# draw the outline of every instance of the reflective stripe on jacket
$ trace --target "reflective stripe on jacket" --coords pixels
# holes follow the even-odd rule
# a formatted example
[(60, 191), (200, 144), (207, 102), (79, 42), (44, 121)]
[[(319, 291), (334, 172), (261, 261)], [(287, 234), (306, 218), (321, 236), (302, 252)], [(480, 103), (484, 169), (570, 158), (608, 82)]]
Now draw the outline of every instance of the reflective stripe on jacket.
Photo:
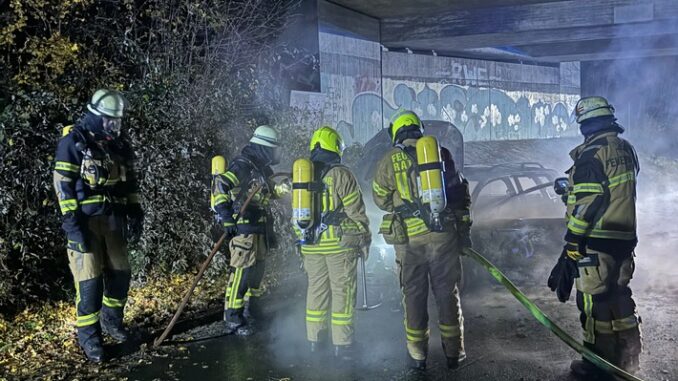
[(639, 169), (638, 159), (631, 144), (620, 138), (616, 132), (605, 132), (593, 136), (581, 145), (572, 150), (570, 154), (575, 164), (568, 170), (570, 185), (567, 201), (567, 213), (568, 229), (566, 240), (577, 243), (583, 236), (589, 240), (614, 240), (633, 241), (637, 240), (636, 229), (636, 179)]
[(77, 214), (88, 216), (109, 215), (114, 212), (125, 214), (141, 213), (139, 190), (133, 165), (133, 153), (128, 143), (124, 140), (113, 142), (94, 142), (87, 131), (76, 126), (65, 136), (60, 139), (56, 150), (53, 174), (53, 181), (65, 227), (71, 225), (78, 225)]
[[(412, 203), (419, 197), (417, 186), (417, 175), (410, 156), (400, 148), (394, 147), (385, 154), (383, 158), (379, 161), (375, 176), (372, 185), (372, 192), (374, 201), (379, 208), (390, 213), (394, 212), (396, 208), (405, 205), (405, 201)], [(406, 217), (404, 221), (406, 225), (408, 237), (412, 237), (424, 234), (430, 231), (423, 219), (416, 217)], [(404, 147), (416, 147), (416, 139), (408, 139), (403, 142)]]
[(271, 167), (257, 168), (253, 161), (239, 154), (230, 164), (226, 172), (213, 178), (212, 192), (215, 202), (214, 210), (219, 215), (224, 226), (230, 225), (237, 216), (238, 210), (257, 185), (262, 185), (262, 189), (254, 195), (244, 214), (237, 221), (238, 230), (239, 234), (265, 234), (267, 225), (269, 221), (267, 217), (271, 198), (274, 196), (271, 191), (273, 187), (269, 184), (268, 179), (272, 174)]

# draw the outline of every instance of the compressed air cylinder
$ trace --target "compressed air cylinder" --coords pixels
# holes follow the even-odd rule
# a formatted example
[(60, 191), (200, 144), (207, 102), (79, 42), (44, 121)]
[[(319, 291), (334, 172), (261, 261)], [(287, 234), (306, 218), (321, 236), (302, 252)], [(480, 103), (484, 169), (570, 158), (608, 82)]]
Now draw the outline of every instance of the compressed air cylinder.
[[(221, 155), (217, 155), (212, 158), (211, 165), (211, 174), (214, 178), (214, 176), (220, 175), (225, 173), (227, 168), (227, 162), (225, 158)], [(214, 182), (212, 182), (210, 197), (210, 204), (212, 210), (215, 206), (215, 195)]]
[(226, 160), (223, 156), (219, 155), (217, 155), (212, 158), (211, 174), (214, 176), (222, 174), (226, 172), (227, 164)]
[(424, 136), (418, 140), (416, 145), (417, 161), (421, 191), (420, 197), (423, 204), (430, 208), (432, 225), (438, 228), (440, 224), (439, 215), (446, 207), (446, 201), (442, 162), (438, 143), (435, 137), (429, 136)]
[(293, 162), (293, 172), (292, 176), (293, 188), (292, 192), (293, 222), (297, 227), (303, 231), (313, 226), (314, 222), (313, 204), (313, 195), (311, 189), (314, 175), (313, 164), (309, 159), (301, 158)]
[(62, 128), (62, 137), (64, 137), (68, 135), (72, 129), (73, 129), (74, 125), (69, 125)]

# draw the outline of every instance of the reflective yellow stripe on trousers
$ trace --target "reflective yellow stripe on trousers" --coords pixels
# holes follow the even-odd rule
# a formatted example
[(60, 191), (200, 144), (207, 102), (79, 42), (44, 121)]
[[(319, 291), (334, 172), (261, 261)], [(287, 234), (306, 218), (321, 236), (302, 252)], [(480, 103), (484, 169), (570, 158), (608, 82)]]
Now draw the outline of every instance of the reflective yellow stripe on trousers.
[(103, 305), (112, 308), (123, 308), (125, 305), (127, 299), (117, 299), (104, 295), (103, 300)]
[(327, 319), (328, 311), (320, 310), (311, 310), (307, 309), (306, 312), (306, 320), (307, 322), (316, 323), (324, 323)]
[(91, 314), (79, 316), (77, 316), (76, 327), (82, 327), (89, 326), (95, 324), (99, 321), (100, 315), (100, 311)]
[(414, 329), (408, 327), (406, 322), (405, 320), (405, 324), (407, 340), (411, 342), (419, 342), (428, 340), (429, 334), (429, 330), (427, 329), (420, 330)]
[(238, 309), (244, 307), (244, 299), (237, 299), (237, 295), (240, 284), (242, 280), (243, 270), (242, 268), (236, 268), (234, 274), (233, 282), (230, 288), (230, 293), (227, 302), (227, 307), (230, 309)]
[(591, 294), (582, 293), (583, 299), (584, 309), (584, 313), (586, 317), (584, 333), (584, 341), (593, 344), (595, 343), (595, 321), (592, 315), (593, 307), (593, 300)]

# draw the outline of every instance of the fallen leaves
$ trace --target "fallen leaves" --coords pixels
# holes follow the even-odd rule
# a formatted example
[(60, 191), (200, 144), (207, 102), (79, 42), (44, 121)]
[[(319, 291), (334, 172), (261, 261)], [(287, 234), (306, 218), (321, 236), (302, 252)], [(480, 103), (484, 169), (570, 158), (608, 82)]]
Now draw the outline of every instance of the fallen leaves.
[[(77, 378), (81, 380), (102, 378), (100, 372), (111, 373), (115, 380), (116, 365), (123, 365), (124, 359), (117, 364), (100, 366), (92, 365), (86, 362), (76, 342), (74, 322), (75, 318), (75, 305), (67, 302), (57, 302), (22, 311), (10, 320), (0, 319), (0, 381), (5, 377), (12, 379), (68, 380)], [(192, 274), (169, 276), (151, 276), (147, 282), (142, 285), (134, 285), (130, 290), (125, 318), (127, 326), (142, 330), (153, 331), (164, 328), (193, 279)], [(214, 298), (220, 298), (223, 293), (227, 277), (223, 276), (212, 282), (205, 282), (200, 291), (195, 292), (185, 312), (186, 316), (196, 312), (205, 311)], [(139, 364), (149, 363), (144, 359), (139, 359)], [(179, 347), (178, 351), (185, 351), (186, 347)], [(159, 357), (167, 356), (159, 353)]]

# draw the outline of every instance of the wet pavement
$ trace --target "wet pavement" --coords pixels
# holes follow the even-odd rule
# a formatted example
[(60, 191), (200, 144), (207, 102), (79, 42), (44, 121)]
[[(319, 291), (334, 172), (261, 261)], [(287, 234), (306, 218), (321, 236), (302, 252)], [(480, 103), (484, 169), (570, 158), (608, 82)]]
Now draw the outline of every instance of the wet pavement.
[[(384, 305), (372, 311), (356, 311), (356, 339), (359, 349), (353, 362), (338, 361), (329, 352), (314, 356), (309, 353), (305, 338), (304, 311), (305, 282), (303, 276), (294, 277), (262, 299), (263, 311), (256, 325), (258, 331), (251, 337), (224, 335), (221, 322), (216, 322), (177, 336), (174, 340), (195, 339), (188, 343), (175, 343), (165, 347), (166, 353), (157, 355), (150, 364), (140, 365), (125, 375), (130, 380), (286, 380), (524, 380), (575, 380), (569, 373), (569, 362), (578, 355), (542, 326), (506, 291), (487, 277), (480, 285), (464, 292), (462, 302), (465, 319), (465, 338), (468, 360), (458, 369), (450, 372), (445, 366), (437, 327), (432, 323), (428, 368), (424, 373), (408, 369), (402, 312), (396, 310), (397, 296), (387, 275), (371, 277), (369, 297), (373, 300), (384, 299)], [(634, 290), (644, 321), (645, 351), (641, 359), (641, 376), (648, 380), (678, 380), (678, 325), (674, 321), (678, 315), (678, 288), (669, 284), (664, 287), (644, 287)], [(576, 338), (581, 338), (578, 314), (573, 301), (561, 305), (545, 286), (524, 284), (522, 289), (553, 319)], [(435, 307), (430, 304), (431, 322), (435, 323)], [(641, 278), (649, 276), (641, 271)]]

